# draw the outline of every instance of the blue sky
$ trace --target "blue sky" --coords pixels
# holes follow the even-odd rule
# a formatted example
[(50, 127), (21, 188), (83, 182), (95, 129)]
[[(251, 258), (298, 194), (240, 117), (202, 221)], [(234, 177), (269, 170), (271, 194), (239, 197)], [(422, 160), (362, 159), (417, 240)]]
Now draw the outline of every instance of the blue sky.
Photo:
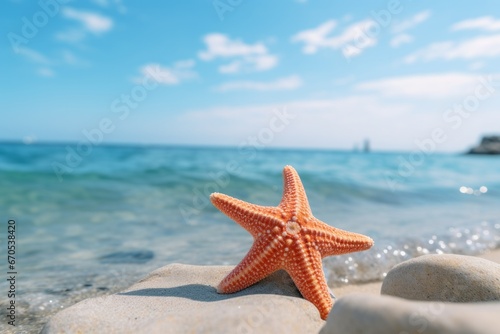
[(482, 134), (500, 133), (500, 8), (496, 1), (456, 2), (410, 1), (247, 1), (149, 1), (105, 0), (83, 1), (51, 0), (33, 1), (11, 0), (2, 2), (0, 14), (3, 35), (0, 53), (3, 65), (0, 86), (2, 90), (0, 140), (31, 142), (95, 140), (95, 144), (109, 143), (177, 144), (238, 146), (252, 138), (261, 146), (282, 147), (351, 149), (368, 137), (374, 149), (391, 150), (411, 150), (462, 151), (475, 144)]

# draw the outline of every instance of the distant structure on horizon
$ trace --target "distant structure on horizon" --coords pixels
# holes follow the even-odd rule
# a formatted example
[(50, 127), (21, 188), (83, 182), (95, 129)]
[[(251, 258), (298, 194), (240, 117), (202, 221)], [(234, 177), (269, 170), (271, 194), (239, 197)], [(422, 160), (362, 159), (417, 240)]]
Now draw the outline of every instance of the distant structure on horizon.
[(483, 136), (481, 143), (477, 146), (470, 149), (467, 153), (468, 154), (481, 154), (496, 155), (500, 154), (500, 135), (494, 135), (492, 136)]
[(369, 139), (365, 139), (363, 147), (363, 152), (365, 153), (369, 153), (371, 150), (370, 146), (370, 142)]
[(355, 143), (352, 150), (353, 152), (358, 153), (361, 151), (362, 153), (370, 153), (371, 151), (370, 144), (370, 140), (368, 139), (366, 139), (363, 141), (362, 150), (358, 147), (358, 143)]

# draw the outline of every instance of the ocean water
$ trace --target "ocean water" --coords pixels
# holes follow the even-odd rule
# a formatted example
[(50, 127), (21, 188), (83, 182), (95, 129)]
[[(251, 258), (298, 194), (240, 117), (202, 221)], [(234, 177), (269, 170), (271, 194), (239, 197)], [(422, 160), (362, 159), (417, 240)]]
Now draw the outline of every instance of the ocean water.
[[(282, 198), (282, 168), (289, 163), (299, 172), (315, 216), (332, 226), (368, 235), (375, 240), (375, 246), (368, 251), (324, 259), (324, 269), (333, 292), (338, 285), (380, 280), (394, 264), (419, 255), (430, 253), (477, 254), (500, 246), (500, 157), (452, 154), (396, 153), (372, 153), (244, 148), (217, 148), (106, 146), (95, 147), (84, 155), (75, 156), (76, 145), (27, 145), (0, 143), (0, 235), (2, 254), (6, 253), (7, 221), (12, 218), (16, 223), (16, 292), (17, 332), (38, 332), (51, 314), (84, 298), (114, 292), (132, 283), (152, 270), (173, 262), (208, 265), (238, 264), (252, 244), (251, 236), (210, 204), (208, 197), (211, 192), (220, 192), (260, 205), (277, 205)], [(2, 320), (0, 330), (8, 329), (5, 321), (7, 300), (2, 297), (0, 302)], [(6, 257), (2, 255), (1, 270), (6, 279), (8, 271)], [(3, 297), (10, 286), (2, 277), (0, 287)]]

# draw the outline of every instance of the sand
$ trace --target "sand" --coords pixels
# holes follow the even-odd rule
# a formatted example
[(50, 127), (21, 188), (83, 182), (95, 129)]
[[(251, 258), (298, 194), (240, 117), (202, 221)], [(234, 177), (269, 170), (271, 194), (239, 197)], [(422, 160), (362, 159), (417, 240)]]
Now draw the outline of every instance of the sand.
[[(393, 296), (380, 295), (382, 282), (345, 286), (332, 289), (338, 299), (326, 323), (319, 318), (317, 309), (302, 297), (287, 274), (281, 271), (242, 291), (229, 295), (217, 294), (215, 288), (220, 280), (232, 270), (233, 266), (195, 266), (180, 264), (171, 264), (154, 271), (148, 276), (120, 293), (88, 299), (58, 313), (47, 323), (42, 334), (95, 332), (100, 333), (121, 333), (236, 332), (247, 333), (251, 332), (266, 333), (284, 332), (291, 333), (317, 333), (321, 328), (323, 333), (361, 333), (369, 329), (371, 333), (420, 333), (412, 319), (423, 308), (432, 311), (423, 318), (430, 333), (492, 333), (500, 324), (491, 314), (500, 313), (500, 303), (485, 304), (477, 303), (455, 303), (441, 304), (431, 301), (425, 302), (400, 298), (397, 294)], [(500, 249), (480, 256), (480, 257), (500, 264)], [(476, 258), (449, 255), (451, 261), (461, 258), (469, 263), (483, 262)], [(470, 272), (466, 267), (449, 266), (450, 270)], [(435, 317), (436, 306), (447, 305), (438, 310), (443, 317)], [(412, 280), (402, 276), (398, 283), (407, 283)], [(471, 319), (487, 317), (477, 325)], [(440, 255), (428, 255), (428, 260), (433, 264), (432, 258)], [(488, 266), (482, 274), (489, 275)], [(414, 259), (406, 262), (419, 262)]]

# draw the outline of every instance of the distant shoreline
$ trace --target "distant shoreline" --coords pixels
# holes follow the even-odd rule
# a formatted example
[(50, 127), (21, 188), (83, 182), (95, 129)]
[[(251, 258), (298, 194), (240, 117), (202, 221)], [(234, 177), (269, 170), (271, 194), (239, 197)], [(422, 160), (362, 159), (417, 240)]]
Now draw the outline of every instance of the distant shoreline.
[[(237, 146), (221, 145), (188, 144), (182, 143), (177, 144), (173, 143), (144, 143), (112, 142), (101, 143), (94, 147), (113, 148), (152, 148), (165, 149), (172, 148), (214, 150), (238, 150), (242, 148)], [(398, 154), (407, 155), (413, 152), (412, 151), (381, 149), (379, 150), (371, 148), (370, 152), (357, 151), (352, 149), (342, 148), (333, 148), (297, 147), (266, 146), (258, 149), (262, 151), (291, 152), (319, 152), (342, 153), (351, 153), (356, 155), (379, 154)], [(0, 145), (19, 146), (61, 147), (78, 145), (79, 141), (37, 141), (30, 143), (25, 143), (21, 140), (0, 140)], [(468, 155), (466, 150), (462, 151), (437, 151), (429, 155)]]

